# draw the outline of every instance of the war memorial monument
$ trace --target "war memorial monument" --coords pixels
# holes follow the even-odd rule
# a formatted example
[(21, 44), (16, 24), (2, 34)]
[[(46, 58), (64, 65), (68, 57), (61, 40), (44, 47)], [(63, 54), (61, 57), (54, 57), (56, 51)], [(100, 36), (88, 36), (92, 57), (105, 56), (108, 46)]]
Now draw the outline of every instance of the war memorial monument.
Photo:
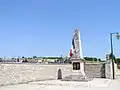
[(80, 32), (79, 29), (75, 29), (73, 38), (72, 42), (73, 48), (73, 54), (71, 58), (72, 64), (73, 69), (71, 75), (67, 76), (62, 80), (65, 81), (63, 80), (67, 81), (89, 81), (93, 79), (89, 78), (88, 77), (85, 73), (84, 70), (84, 61), (82, 52), (82, 48), (80, 36)]

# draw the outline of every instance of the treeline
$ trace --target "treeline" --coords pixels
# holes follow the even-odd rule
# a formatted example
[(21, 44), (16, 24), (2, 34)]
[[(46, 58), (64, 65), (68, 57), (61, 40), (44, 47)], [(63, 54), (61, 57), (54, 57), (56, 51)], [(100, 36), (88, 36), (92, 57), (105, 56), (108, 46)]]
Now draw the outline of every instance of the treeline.
[(83, 58), (87, 61), (102, 61), (100, 62), (104, 61), (100, 59), (101, 58), (89, 57), (85, 57)]
[(61, 59), (63, 57), (40, 57), (36, 56), (30, 57), (24, 57), (24, 56), (21, 58), (33, 59)]
[[(23, 58), (28, 60), (33, 59), (50, 59), (63, 60), (69, 60), (71, 58), (59, 56), (60, 57), (53, 57), (55, 56), (51, 57), (44, 57), (38, 56), (26, 57), (22, 56), (22, 57), (15, 58), (11, 58), (11, 60), (13, 60)], [(101, 58), (91, 57), (85, 57), (83, 58), (87, 61), (95, 61), (104, 62), (106, 60), (99, 59)], [(115, 63), (116, 63), (120, 64), (120, 58), (114, 58)], [(0, 58), (0, 60), (3, 60), (3, 58)]]
[(42, 59), (61, 59), (63, 57), (42, 57)]
[(115, 61), (115, 63), (120, 64), (120, 58), (116, 58)]

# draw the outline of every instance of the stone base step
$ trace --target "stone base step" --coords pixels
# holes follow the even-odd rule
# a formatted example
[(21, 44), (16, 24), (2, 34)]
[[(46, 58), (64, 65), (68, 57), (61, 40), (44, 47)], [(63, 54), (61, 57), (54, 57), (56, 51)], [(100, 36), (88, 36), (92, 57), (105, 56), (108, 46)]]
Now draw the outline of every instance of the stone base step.
[(64, 81), (81, 81), (84, 82), (82, 81), (87, 82), (93, 80), (93, 78), (89, 78), (88, 76), (76, 75), (70, 75), (65, 77), (61, 80)]

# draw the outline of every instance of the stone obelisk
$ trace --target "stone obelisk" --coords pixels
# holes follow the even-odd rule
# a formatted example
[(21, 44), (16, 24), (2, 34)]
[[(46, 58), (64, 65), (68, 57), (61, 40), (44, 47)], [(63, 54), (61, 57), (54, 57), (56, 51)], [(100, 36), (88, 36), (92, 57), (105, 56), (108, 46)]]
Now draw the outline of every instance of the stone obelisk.
[(71, 58), (72, 64), (73, 69), (71, 75), (65, 77), (63, 80), (72, 81), (89, 81), (89, 80), (86, 76), (85, 72), (84, 71), (84, 64), (83, 59), (82, 48), (80, 36), (80, 32), (79, 29), (75, 29), (73, 38), (72, 42), (73, 48), (73, 54)]
[(83, 59), (82, 48), (80, 36), (80, 32), (79, 29), (75, 29), (72, 43), (73, 45), (73, 54), (72, 59)]
[[(73, 45), (73, 55), (71, 59), (73, 67), (73, 74), (80, 75), (81, 76), (85, 76), (84, 68), (83, 55), (81, 41), (80, 34), (80, 30), (79, 29), (75, 29), (72, 43)], [(77, 68), (74, 68), (75, 67)]]

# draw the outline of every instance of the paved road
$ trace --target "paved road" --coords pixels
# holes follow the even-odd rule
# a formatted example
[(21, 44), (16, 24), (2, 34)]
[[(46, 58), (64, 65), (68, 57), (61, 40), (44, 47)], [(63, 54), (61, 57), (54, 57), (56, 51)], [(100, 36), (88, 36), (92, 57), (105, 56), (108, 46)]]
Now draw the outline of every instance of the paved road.
[(100, 89), (105, 90), (114, 90), (112, 89), (117, 90), (119, 90), (120, 88), (120, 79), (118, 80), (113, 80), (108, 84), (104, 84), (99, 80), (94, 81), (96, 82), (92, 82), (92, 85), (81, 83), (82, 84), (75, 82), (64, 82), (60, 83), (59, 81), (55, 82), (57, 81), (48, 81), (46, 82), (47, 81), (40, 82), (42, 81), (38, 82), (34, 82), (26, 84), (13, 85), (0, 87), (0, 90), (59, 90), (63, 89), (68, 90), (79, 90), (81, 89), (88, 90), (92, 89), (90, 90), (102, 90)]

